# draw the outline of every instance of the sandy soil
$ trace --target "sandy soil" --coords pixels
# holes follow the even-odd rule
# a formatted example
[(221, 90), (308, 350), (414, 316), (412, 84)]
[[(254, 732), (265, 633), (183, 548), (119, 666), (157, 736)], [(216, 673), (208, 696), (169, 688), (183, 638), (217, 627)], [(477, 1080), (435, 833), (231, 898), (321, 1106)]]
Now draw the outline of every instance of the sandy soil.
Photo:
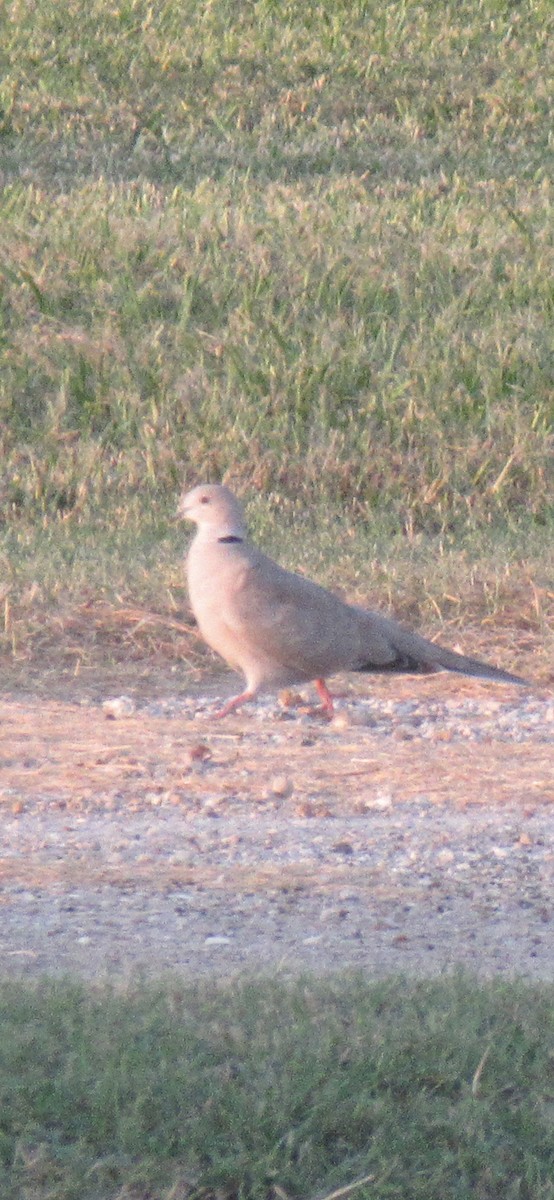
[(554, 979), (553, 893), (554, 759), (554, 701), (551, 697), (442, 676), (419, 680), (383, 680), (341, 702), (335, 722), (323, 723), (296, 697), (290, 709), (267, 700), (218, 723), (211, 714), (209, 697), (141, 699), (106, 710), (98, 702), (5, 696), (1, 703), (0, 953), (4, 974), (75, 972), (93, 978), (175, 970), (188, 977), (246, 971), (361, 968), (373, 976), (397, 970), (410, 974), (436, 974), (461, 964), (484, 975), (507, 973), (538, 979)]

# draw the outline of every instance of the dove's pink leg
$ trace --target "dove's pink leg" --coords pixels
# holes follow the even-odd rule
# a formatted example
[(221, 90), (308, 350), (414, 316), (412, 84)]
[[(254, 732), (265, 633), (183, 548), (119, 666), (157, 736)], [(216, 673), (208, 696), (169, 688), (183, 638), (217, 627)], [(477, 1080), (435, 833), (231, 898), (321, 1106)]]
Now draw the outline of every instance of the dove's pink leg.
[(316, 689), (322, 701), (323, 712), (330, 718), (332, 717), (334, 712), (333, 699), (323, 679), (319, 678), (314, 681)]
[(255, 698), (256, 693), (252, 691), (247, 690), (227, 702), (222, 709), (216, 712), (214, 716), (219, 719), (224, 717), (243, 704)]

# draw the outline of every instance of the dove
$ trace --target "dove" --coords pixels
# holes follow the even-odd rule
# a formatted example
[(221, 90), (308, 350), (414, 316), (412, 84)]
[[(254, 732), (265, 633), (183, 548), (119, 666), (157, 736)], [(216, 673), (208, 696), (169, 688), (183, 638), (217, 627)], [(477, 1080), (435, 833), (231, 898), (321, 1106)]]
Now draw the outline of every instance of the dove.
[(215, 715), (222, 718), (262, 692), (313, 681), (321, 699), (323, 713), (331, 719), (334, 702), (325, 680), (339, 672), (375, 673), (379, 672), (430, 673), (445, 670), (510, 684), (525, 685), (526, 681), (512, 673), (437, 645), (382, 614), (346, 602), (315, 582), (281, 567), (248, 540), (242, 508), (236, 496), (223, 484), (202, 484), (182, 495), (177, 514), (198, 526), (187, 555), (186, 568), (190, 604), (202, 637), (229, 665), (244, 676), (245, 688)]

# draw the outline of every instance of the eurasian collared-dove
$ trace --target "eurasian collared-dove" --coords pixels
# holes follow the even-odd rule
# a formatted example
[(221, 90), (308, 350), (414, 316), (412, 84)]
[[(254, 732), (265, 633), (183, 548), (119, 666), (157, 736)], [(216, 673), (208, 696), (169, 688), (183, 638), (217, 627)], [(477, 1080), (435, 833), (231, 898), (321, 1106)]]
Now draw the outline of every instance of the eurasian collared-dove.
[(320, 586), (279, 566), (248, 541), (241, 506), (231, 491), (222, 485), (207, 484), (195, 487), (181, 498), (178, 513), (198, 526), (187, 557), (187, 575), (191, 606), (204, 640), (233, 667), (245, 675), (246, 689), (227, 703), (217, 715), (223, 716), (264, 690), (314, 681), (326, 713), (331, 717), (334, 705), (324, 679), (340, 671), (431, 673), (442, 669), (513, 684), (525, 684), (524, 680), (505, 671), (438, 646), (380, 614), (348, 604)]

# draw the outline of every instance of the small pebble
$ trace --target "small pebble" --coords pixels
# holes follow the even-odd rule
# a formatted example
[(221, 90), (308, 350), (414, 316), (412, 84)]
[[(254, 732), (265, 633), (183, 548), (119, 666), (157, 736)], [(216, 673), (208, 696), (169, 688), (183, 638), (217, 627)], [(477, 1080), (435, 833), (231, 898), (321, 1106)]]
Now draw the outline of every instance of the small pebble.
[(186, 758), (191, 763), (200, 763), (211, 757), (211, 750), (206, 744), (199, 742), (189, 747), (186, 753)]
[(335, 906), (330, 906), (321, 909), (319, 919), (322, 922), (329, 922), (339, 920), (344, 920), (348, 915), (348, 910), (344, 908), (340, 908)]
[(137, 708), (132, 698), (123, 695), (119, 697), (105, 700), (102, 705), (102, 709), (107, 719), (119, 719), (133, 714)]
[(279, 775), (273, 777), (270, 784), (270, 790), (273, 795), (284, 798), (289, 797), (293, 791), (293, 786), (291, 781), (286, 775)]

